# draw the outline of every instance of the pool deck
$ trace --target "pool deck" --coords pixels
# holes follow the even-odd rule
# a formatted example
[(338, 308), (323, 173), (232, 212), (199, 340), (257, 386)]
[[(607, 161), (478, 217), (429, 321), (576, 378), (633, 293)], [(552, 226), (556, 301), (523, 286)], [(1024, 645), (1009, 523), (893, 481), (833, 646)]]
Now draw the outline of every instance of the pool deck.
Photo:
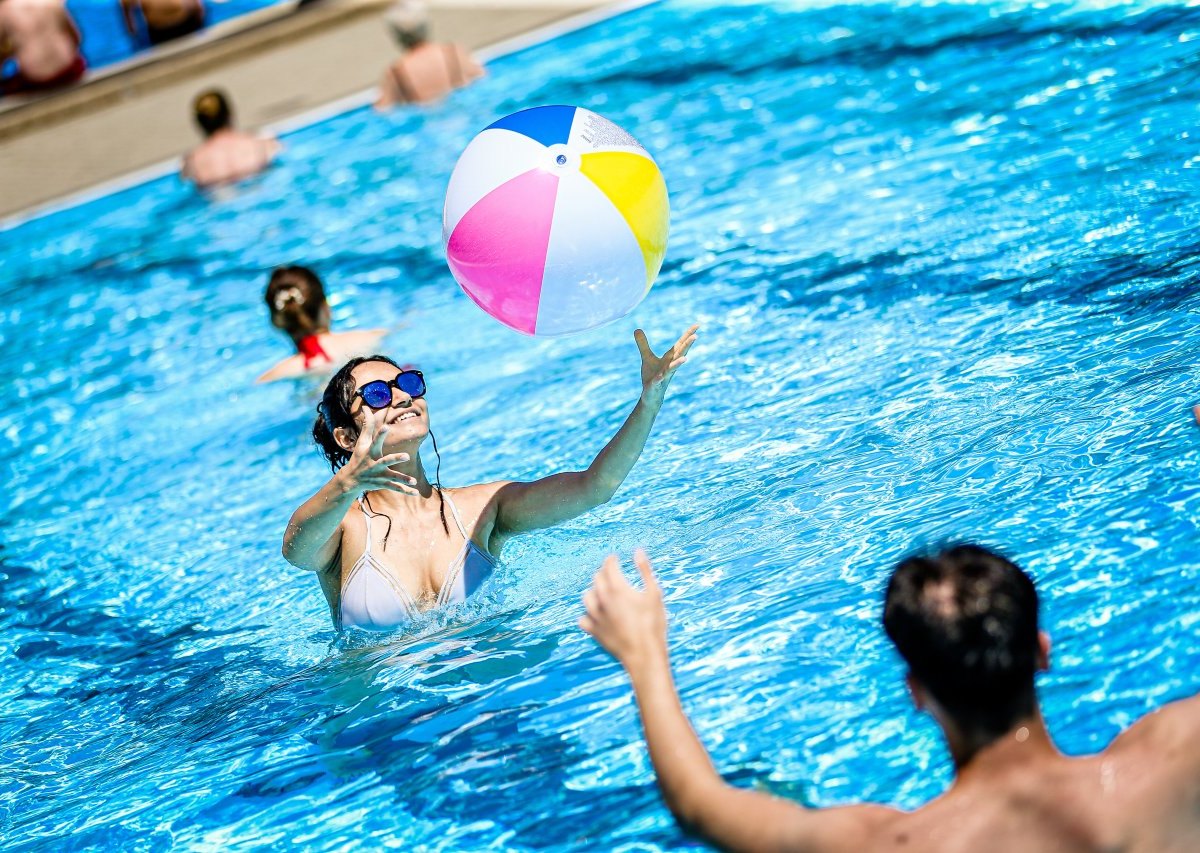
[[(35, 214), (88, 189), (109, 182), (131, 182), (165, 172), (200, 139), (190, 117), (190, 101), (200, 89), (218, 85), (230, 94), (237, 124), (246, 129), (287, 127), (329, 104), (331, 112), (367, 101), (385, 66), (399, 54), (380, 17), (389, 0), (325, 0), (302, 7), (290, 2), (228, 21), (144, 55), (96, 71), (75, 87), (40, 98), (0, 100), (0, 220)], [(434, 38), (459, 42), (487, 56), (509, 41), (583, 13), (623, 5), (594, 0), (431, 0), (429, 7)]]

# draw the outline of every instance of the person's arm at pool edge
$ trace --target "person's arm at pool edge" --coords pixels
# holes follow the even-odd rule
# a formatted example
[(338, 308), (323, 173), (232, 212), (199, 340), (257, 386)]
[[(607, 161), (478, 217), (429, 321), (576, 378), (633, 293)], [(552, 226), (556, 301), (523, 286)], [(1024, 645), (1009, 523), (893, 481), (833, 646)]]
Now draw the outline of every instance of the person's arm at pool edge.
[(693, 325), (661, 356), (654, 355), (642, 330), (634, 331), (641, 359), (642, 392), (636, 405), (619, 430), (584, 471), (562, 472), (529, 483), (505, 482), (496, 492), (496, 531), (500, 541), (510, 535), (551, 526), (579, 515), (610, 500), (638, 460), (665, 399), (666, 391), (676, 370), (686, 362), (686, 354), (695, 341), (698, 326)]
[(365, 407), (366, 426), (357, 436), (350, 436), (340, 427), (335, 430), (335, 439), (354, 442), (351, 458), (308, 500), (293, 513), (285, 530), (282, 552), (288, 562), (301, 569), (318, 572), (328, 571), (334, 564), (341, 546), (340, 527), (347, 512), (362, 493), (369, 490), (383, 489), (416, 495), (415, 481), (412, 477), (391, 470), (389, 466), (409, 460), (407, 453), (383, 454), (382, 449), (387, 432), (382, 417), (369, 407)]
[(120, 4), (126, 29), (129, 34), (136, 37), (138, 33), (137, 27), (133, 15), (133, 9), (139, 5), (139, 0), (121, 0)]
[(814, 810), (777, 797), (728, 785), (718, 774), (683, 711), (673, 679), (666, 640), (666, 617), (662, 596), (647, 556), (639, 550), (634, 558), (644, 583), (644, 591), (635, 590), (622, 575), (616, 556), (609, 556), (583, 599), (588, 612), (578, 624), (623, 665), (630, 678), (642, 720), (645, 737), (663, 799), (683, 829), (722, 849), (754, 851), (780, 850), (835, 851), (861, 849), (868, 838), (899, 813), (881, 806), (855, 806)]

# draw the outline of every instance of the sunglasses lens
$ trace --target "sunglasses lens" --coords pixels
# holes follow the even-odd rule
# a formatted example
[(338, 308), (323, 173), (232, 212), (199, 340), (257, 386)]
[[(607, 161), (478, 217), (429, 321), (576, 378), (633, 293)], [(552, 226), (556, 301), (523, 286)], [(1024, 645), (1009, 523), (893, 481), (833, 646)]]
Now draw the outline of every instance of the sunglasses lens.
[(367, 405), (373, 408), (382, 408), (390, 405), (392, 397), (389, 385), (383, 381), (372, 381), (363, 386), (361, 390), (361, 394), (364, 401)]
[(398, 375), (396, 381), (396, 386), (403, 392), (415, 399), (424, 395), (426, 391), (425, 383), (422, 376), (415, 372), (405, 371)]

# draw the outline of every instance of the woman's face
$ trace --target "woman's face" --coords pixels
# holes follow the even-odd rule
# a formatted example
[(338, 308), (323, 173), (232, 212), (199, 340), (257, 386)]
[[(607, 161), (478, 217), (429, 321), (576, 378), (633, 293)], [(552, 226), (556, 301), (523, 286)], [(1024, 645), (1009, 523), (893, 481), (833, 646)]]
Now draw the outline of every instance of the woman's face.
[[(429, 432), (428, 409), (424, 397), (413, 399), (409, 394), (395, 387), (391, 387), (391, 406), (373, 410), (377, 419), (381, 419), (388, 428), (388, 435), (384, 443), (385, 448), (415, 442), (420, 443)], [(368, 383), (373, 381), (394, 382), (401, 369), (384, 362), (366, 362), (354, 368), (351, 374), (356, 392)], [(365, 427), (368, 408), (361, 395), (355, 395), (349, 409), (360, 432)]]

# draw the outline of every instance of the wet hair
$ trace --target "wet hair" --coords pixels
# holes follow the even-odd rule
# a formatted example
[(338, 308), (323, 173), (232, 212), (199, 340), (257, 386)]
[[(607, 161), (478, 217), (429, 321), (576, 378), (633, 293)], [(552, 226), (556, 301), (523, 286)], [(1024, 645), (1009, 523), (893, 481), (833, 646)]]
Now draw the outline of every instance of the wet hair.
[(1039, 651), (1037, 594), (1032, 579), (1007, 558), (977, 545), (961, 544), (948, 547), (930, 556), (912, 556), (897, 564), (887, 588), (883, 620), (885, 630), (910, 668), (911, 673), (968, 734), (992, 739), (1008, 732), (1017, 721), (1032, 714), (1036, 706), (1034, 682)]
[(297, 345), (303, 339), (312, 335), (328, 332), (330, 327), (330, 313), (324, 289), (320, 280), (312, 270), (301, 266), (284, 266), (276, 269), (272, 272), (264, 297), (269, 310), (272, 324), (287, 333)]
[(210, 136), (220, 130), (230, 126), (232, 121), (232, 112), (227, 98), (223, 90), (211, 89), (200, 93), (195, 99), (193, 103), (194, 118), (206, 136)]
[[(402, 369), (398, 363), (383, 355), (352, 358), (333, 375), (325, 388), (312, 431), (313, 438), (335, 473), (351, 458), (352, 453), (341, 446), (334, 437), (334, 430), (341, 427), (356, 439), (359, 430), (350, 411), (356, 388), (352, 374), (355, 368), (364, 363), (379, 362), (391, 365), (398, 371)], [(440, 479), (440, 457), (436, 440), (431, 429), (430, 433), (436, 458), (435, 483), (439, 496), (441, 521), (445, 530), (449, 534)], [(372, 516), (384, 516), (389, 522), (382, 541), (385, 548), (392, 521), (385, 513), (376, 513), (365, 498), (366, 508)]]

